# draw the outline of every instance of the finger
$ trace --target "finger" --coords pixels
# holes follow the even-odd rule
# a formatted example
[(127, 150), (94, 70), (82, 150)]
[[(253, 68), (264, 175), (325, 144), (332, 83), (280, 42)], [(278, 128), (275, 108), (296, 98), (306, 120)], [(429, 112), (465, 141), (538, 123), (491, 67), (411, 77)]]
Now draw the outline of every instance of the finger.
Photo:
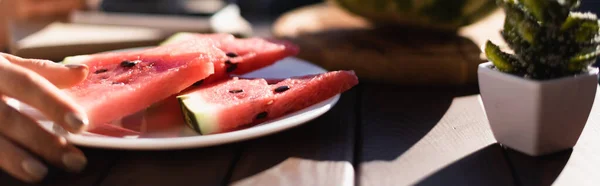
[(46, 166), (23, 150), (2, 136), (0, 136), (0, 156), (0, 167), (12, 176), (23, 181), (32, 183), (41, 181), (47, 174), (48, 170)]
[(88, 75), (89, 69), (86, 65), (80, 64), (74, 64), (64, 65), (53, 62), (48, 60), (34, 59), (26, 59), (16, 56), (4, 53), (0, 53), (0, 57), (4, 57), (6, 59), (10, 62), (33, 71), (39, 74), (48, 80), (52, 83), (59, 88), (67, 88), (79, 83), (85, 79)]
[(25, 68), (6, 62), (2, 62), (3, 58), (0, 58), (0, 93), (20, 101), (37, 109), (49, 119), (62, 126), (66, 129), (72, 132), (79, 132), (85, 129), (88, 123), (87, 115), (83, 111), (72, 99), (59, 89), (41, 76)]
[(44, 129), (32, 119), (22, 114), (13, 108), (4, 103), (0, 103), (0, 135), (5, 137), (17, 144), (38, 155), (50, 163), (58, 167), (61, 167), (73, 172), (78, 172), (82, 170), (88, 162), (82, 152), (73, 146), (68, 144), (64, 138), (56, 136)]

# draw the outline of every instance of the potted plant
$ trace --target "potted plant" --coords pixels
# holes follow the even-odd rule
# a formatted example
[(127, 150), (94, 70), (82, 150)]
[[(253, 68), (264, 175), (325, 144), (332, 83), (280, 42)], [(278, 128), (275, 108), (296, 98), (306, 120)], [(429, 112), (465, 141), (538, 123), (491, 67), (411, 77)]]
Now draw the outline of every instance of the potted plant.
[(579, 4), (579, 0), (499, 0), (498, 5), (502, 7), (506, 15), (501, 35), (509, 48), (503, 49), (489, 40), (486, 44), (484, 51), (490, 62), (480, 64), (478, 71), (478, 78), (482, 103), (494, 135), (498, 142), (508, 147), (532, 156), (543, 155), (571, 148), (575, 145), (587, 121), (595, 97), (598, 80), (598, 70), (590, 66), (600, 54), (599, 24), (595, 14), (574, 12)]

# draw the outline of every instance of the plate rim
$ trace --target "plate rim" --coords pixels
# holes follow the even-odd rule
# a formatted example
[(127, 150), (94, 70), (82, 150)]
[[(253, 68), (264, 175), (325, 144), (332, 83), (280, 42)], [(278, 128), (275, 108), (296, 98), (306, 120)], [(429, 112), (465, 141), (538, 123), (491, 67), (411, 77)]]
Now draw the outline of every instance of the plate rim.
[[(336, 105), (340, 97), (340, 94), (314, 105), (319, 107), (313, 108), (310, 107), (290, 114), (295, 116), (282, 118), (282, 120), (289, 120), (303, 116), (301, 120), (293, 122), (287, 122), (277, 125), (281, 120), (276, 120), (269, 122), (262, 123), (250, 128), (219, 134), (177, 137), (163, 138), (121, 138), (111, 137), (89, 136), (84, 136), (77, 134), (68, 134), (64, 136), (70, 143), (81, 146), (108, 149), (133, 150), (154, 150), (158, 151), (165, 150), (175, 150), (208, 147), (224, 145), (237, 142), (250, 140), (271, 135), (300, 126), (320, 117)], [(201, 143), (193, 138), (203, 138)], [(303, 115), (315, 110), (309, 116)], [(181, 140), (190, 140), (187, 142), (177, 142)], [(111, 140), (116, 142), (105, 142)], [(171, 145), (175, 143), (179, 145)]]

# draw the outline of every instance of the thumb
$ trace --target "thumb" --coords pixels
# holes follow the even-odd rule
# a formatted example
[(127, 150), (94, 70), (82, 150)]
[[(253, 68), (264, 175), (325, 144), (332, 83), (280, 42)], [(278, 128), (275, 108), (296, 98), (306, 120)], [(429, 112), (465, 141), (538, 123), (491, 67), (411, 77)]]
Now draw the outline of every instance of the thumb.
[(85, 79), (88, 75), (89, 69), (86, 65), (80, 64), (71, 64), (65, 65), (53, 62), (53, 61), (37, 59), (29, 59), (21, 58), (16, 56), (3, 53), (0, 53), (0, 57), (3, 57), (13, 64), (26, 68), (37, 73), (52, 83), (59, 88), (67, 88), (75, 85), (79, 83)]

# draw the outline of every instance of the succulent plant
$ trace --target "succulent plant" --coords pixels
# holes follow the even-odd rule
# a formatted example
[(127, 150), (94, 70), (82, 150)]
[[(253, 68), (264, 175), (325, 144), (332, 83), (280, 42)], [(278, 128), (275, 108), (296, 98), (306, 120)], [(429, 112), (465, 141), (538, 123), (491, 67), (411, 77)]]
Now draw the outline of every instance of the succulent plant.
[(486, 41), (485, 54), (497, 70), (528, 78), (541, 80), (557, 78), (574, 75), (587, 71), (589, 65), (594, 62), (600, 54), (600, 35), (599, 22), (595, 14), (589, 13), (575, 12), (579, 5), (579, 0), (497, 0), (498, 5), (503, 8), (506, 16), (501, 34), (510, 50), (504, 51), (498, 46), (490, 41)]

